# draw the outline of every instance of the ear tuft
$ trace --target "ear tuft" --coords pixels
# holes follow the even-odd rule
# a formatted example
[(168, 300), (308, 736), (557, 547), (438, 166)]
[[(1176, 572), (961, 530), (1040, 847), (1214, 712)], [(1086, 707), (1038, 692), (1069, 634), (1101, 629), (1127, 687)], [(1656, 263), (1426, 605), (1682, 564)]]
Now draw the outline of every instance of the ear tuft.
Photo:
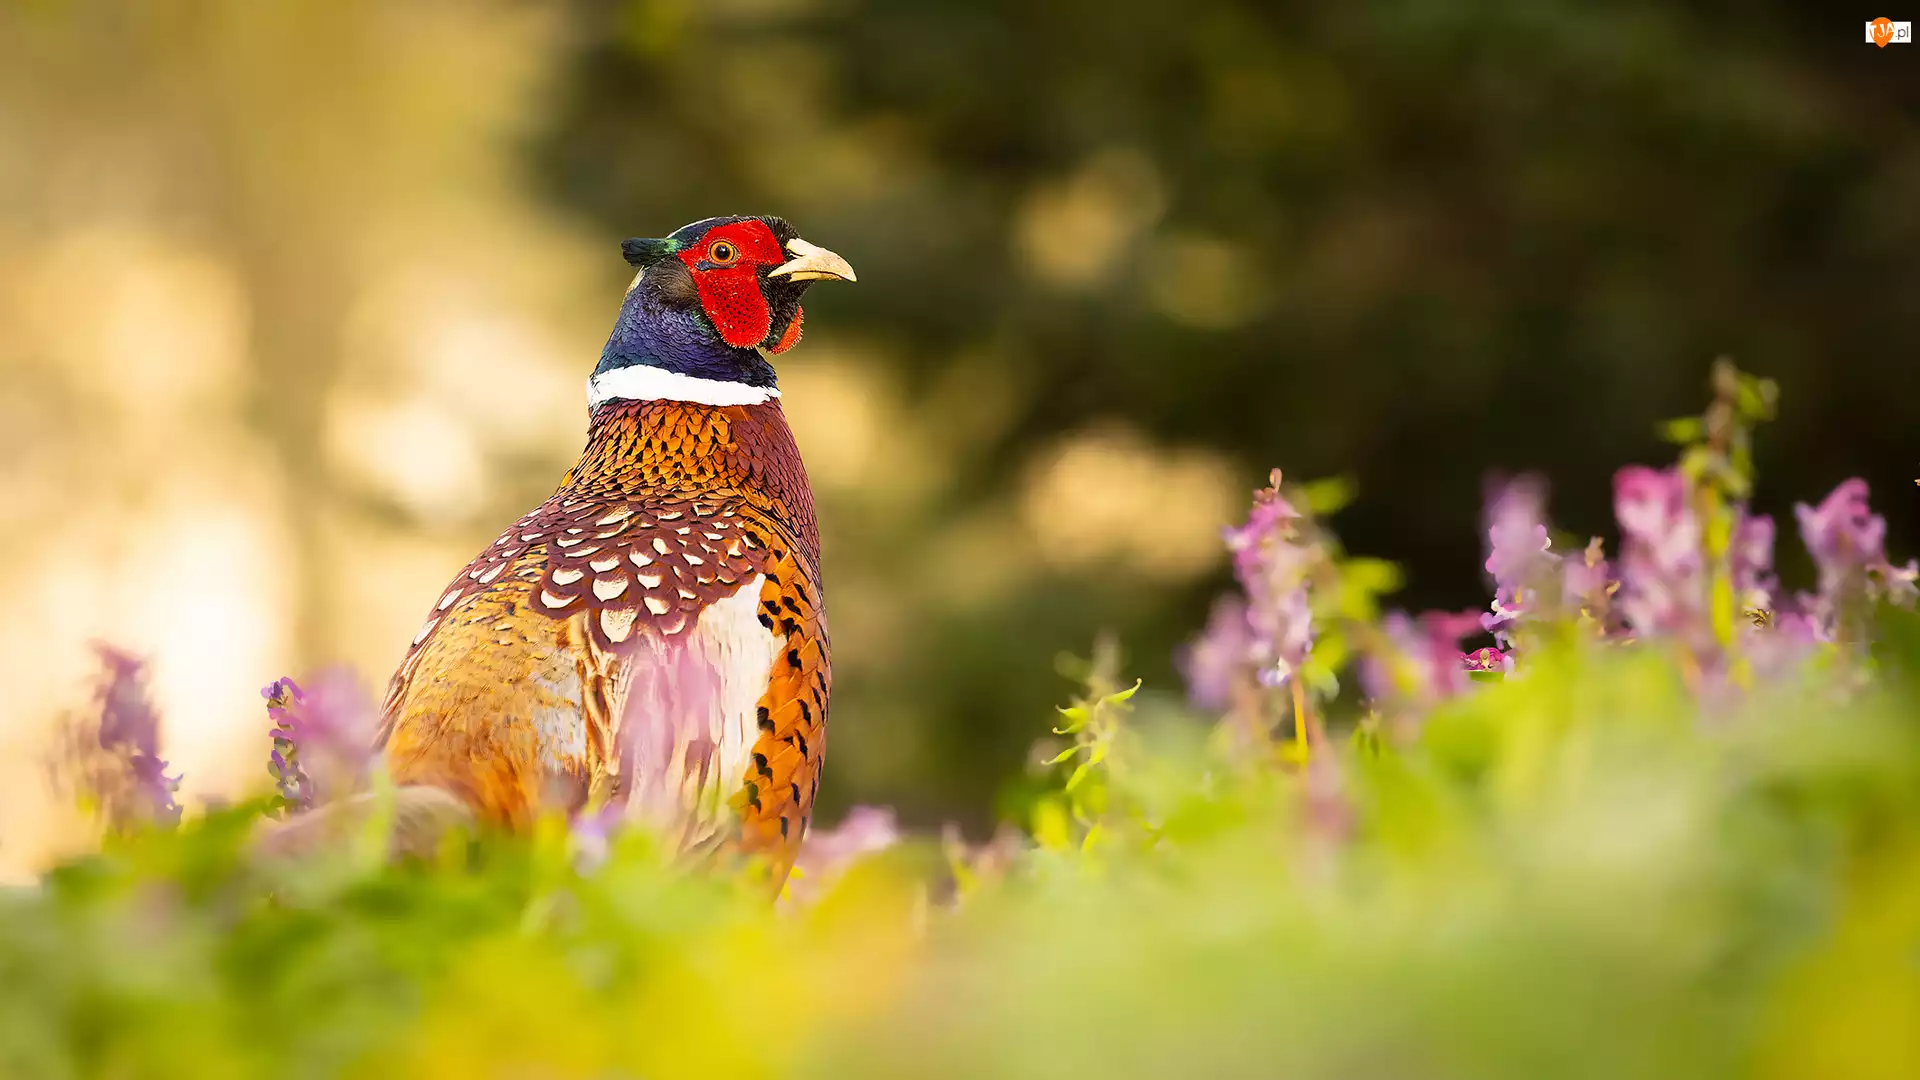
[(627, 262), (634, 267), (644, 268), (652, 265), (673, 252), (675, 245), (670, 239), (630, 238), (622, 242), (622, 251)]

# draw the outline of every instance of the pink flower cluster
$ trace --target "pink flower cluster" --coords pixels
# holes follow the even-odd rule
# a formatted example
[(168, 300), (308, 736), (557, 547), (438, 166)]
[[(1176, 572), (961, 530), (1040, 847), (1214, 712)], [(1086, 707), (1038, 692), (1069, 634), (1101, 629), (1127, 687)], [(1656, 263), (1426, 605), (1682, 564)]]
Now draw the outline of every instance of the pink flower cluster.
[(361, 682), (346, 668), (330, 668), (309, 679), (305, 689), (290, 678), (278, 679), (261, 691), (274, 725), (270, 768), (282, 797), (294, 808), (305, 809), (352, 792), (364, 782), (371, 763), (378, 718), (371, 699)]
[(145, 664), (138, 656), (99, 642), (93, 646), (103, 669), (95, 694), (98, 708), (97, 745), (106, 755), (106, 764), (92, 772), (89, 782), (111, 825), (119, 827), (140, 823), (169, 824), (179, 821), (181, 810), (175, 799), (181, 777), (167, 775), (168, 763), (159, 757), (161, 720), (146, 691)]
[[(1730, 644), (1763, 676), (1789, 670), (1817, 644), (1859, 637), (1848, 625), (1878, 601), (1911, 606), (1920, 595), (1920, 561), (1895, 566), (1885, 552), (1886, 521), (1869, 510), (1865, 481), (1847, 479), (1817, 506), (1795, 506), (1801, 537), (1818, 570), (1817, 589), (1784, 599), (1774, 571), (1775, 522), (1737, 503), (1717, 511), (1725, 549), (1714, 555), (1696, 490), (1681, 469), (1632, 466), (1618, 471), (1614, 484), (1614, 510), (1620, 538), (1617, 564), (1609, 560), (1599, 537), (1577, 550), (1556, 552), (1544, 513), (1545, 485), (1531, 476), (1495, 486), (1486, 504), (1486, 568), (1495, 594), (1486, 613), (1388, 613), (1361, 659), (1361, 683), (1371, 701), (1426, 705), (1461, 691), (1475, 672), (1511, 672), (1529, 623), (1566, 620), (1605, 640), (1674, 642), (1688, 650), (1703, 671), (1724, 671)], [(1305, 569), (1324, 554), (1300, 537), (1299, 516), (1279, 493), (1277, 470), (1273, 485), (1257, 494), (1247, 523), (1226, 533), (1241, 593), (1219, 599), (1204, 632), (1181, 656), (1193, 703), (1212, 712), (1228, 708), (1231, 688), (1251, 668), (1262, 685), (1279, 685), (1299, 666), (1315, 638)], [(1463, 644), (1484, 631), (1495, 643), (1462, 653)], [(1716, 595), (1723, 608), (1729, 591), (1735, 612), (1715, 611)], [(1723, 641), (1731, 613), (1735, 638)]]
[(1260, 687), (1281, 687), (1299, 671), (1313, 645), (1313, 626), (1308, 585), (1313, 570), (1325, 558), (1322, 550), (1298, 528), (1303, 517), (1280, 492), (1281, 474), (1275, 469), (1266, 488), (1256, 492), (1247, 522), (1225, 530), (1224, 539), (1243, 595), (1225, 597), (1214, 607), (1207, 633), (1181, 656), (1181, 665), (1198, 703), (1215, 710), (1228, 708), (1235, 680), (1249, 669)]

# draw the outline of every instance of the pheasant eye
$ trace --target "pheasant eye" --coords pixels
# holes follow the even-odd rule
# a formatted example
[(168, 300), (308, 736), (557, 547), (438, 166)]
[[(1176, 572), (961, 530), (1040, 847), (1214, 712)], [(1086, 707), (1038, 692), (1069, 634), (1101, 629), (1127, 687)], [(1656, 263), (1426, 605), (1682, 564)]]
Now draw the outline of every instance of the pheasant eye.
[(713, 263), (723, 265), (731, 263), (737, 258), (738, 252), (734, 245), (727, 241), (716, 241), (709, 249), (708, 258)]

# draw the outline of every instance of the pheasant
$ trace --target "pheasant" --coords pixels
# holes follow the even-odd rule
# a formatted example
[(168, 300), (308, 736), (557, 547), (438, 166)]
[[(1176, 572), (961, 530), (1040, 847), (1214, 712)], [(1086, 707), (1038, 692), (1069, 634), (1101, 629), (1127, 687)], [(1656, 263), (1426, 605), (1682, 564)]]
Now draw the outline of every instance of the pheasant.
[(636, 272), (587, 389), (590, 423), (585, 448), (550, 499), (506, 528), (440, 594), (389, 685), (375, 746), (396, 785), (501, 827), (524, 828), (543, 812), (606, 812), (649, 824), (683, 850), (730, 847), (767, 856), (783, 881), (806, 829), (821, 776), (831, 677), (813, 498), (766, 352), (783, 354), (802, 337), (802, 296), (814, 281), (856, 279), (846, 259), (804, 240), (780, 217), (722, 217), (695, 222), (662, 239), (627, 239), (622, 250)]

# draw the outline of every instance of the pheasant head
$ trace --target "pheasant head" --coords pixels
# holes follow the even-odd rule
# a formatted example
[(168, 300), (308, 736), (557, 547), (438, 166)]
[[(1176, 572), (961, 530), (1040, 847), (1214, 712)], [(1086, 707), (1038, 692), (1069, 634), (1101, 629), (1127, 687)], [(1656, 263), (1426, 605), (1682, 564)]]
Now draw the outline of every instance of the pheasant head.
[(802, 296), (815, 281), (856, 280), (853, 269), (841, 256), (804, 240), (780, 217), (716, 217), (689, 224), (662, 239), (628, 239), (622, 246), (627, 261), (638, 269), (588, 388), (593, 403), (615, 397), (667, 397), (718, 405), (752, 403), (777, 395), (775, 372), (759, 350), (780, 354), (798, 342), (803, 328)]

